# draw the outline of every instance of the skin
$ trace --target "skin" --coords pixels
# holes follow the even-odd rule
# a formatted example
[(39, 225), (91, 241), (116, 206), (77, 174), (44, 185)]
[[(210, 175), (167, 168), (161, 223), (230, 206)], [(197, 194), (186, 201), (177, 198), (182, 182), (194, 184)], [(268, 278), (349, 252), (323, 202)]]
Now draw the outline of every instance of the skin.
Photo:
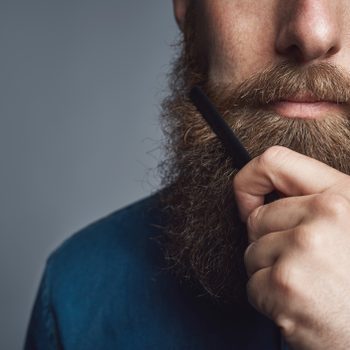
[[(291, 348), (296, 349), (348, 349), (350, 342), (350, 273), (350, 177), (320, 162), (279, 146), (275, 146), (253, 160), (237, 174), (233, 186), (241, 217), (247, 224), (250, 244), (245, 253), (245, 266), (250, 277), (247, 287), (248, 300), (257, 310), (273, 320), (278, 325)], [(206, 57), (209, 76), (212, 82), (238, 84), (270, 65), (288, 60), (304, 66), (325, 62), (333, 64), (349, 73), (350, 68), (350, 2), (341, 0), (199, 0), (196, 5), (201, 19), (198, 30), (201, 34), (202, 49)], [(184, 21), (189, 0), (173, 0), (175, 16), (180, 28), (184, 28)], [(285, 197), (266, 206), (263, 201), (264, 196), (276, 189)], [(307, 98), (298, 101), (299, 118), (307, 117)], [(287, 117), (291, 110), (295, 111), (295, 102), (287, 101), (279, 111)], [(328, 108), (334, 108), (333, 103), (320, 106), (320, 115)], [(313, 106), (315, 119), (318, 106)]]

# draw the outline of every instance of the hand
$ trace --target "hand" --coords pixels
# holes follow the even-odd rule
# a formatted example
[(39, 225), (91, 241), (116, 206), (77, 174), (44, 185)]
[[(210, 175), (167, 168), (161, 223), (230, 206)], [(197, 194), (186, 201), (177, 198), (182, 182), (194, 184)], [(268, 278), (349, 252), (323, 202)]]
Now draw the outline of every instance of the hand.
[[(234, 180), (234, 191), (242, 220), (246, 222), (250, 244), (245, 253), (244, 260), (249, 279), (247, 286), (248, 299), (252, 306), (275, 322), (281, 328), (281, 332), (292, 349), (323, 350), (350, 349), (350, 177), (320, 162), (280, 146), (274, 146), (258, 157), (254, 159), (237, 174)], [(282, 192), (286, 197), (264, 206), (264, 196), (274, 190)]]

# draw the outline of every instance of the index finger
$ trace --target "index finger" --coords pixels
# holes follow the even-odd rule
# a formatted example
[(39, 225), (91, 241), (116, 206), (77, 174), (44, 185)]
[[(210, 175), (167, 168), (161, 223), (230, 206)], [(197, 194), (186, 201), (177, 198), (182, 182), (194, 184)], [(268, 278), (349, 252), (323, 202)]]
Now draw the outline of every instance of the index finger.
[(323, 192), (341, 181), (347, 180), (348, 176), (321, 162), (281, 146), (273, 146), (250, 162), (235, 176), (233, 184), (235, 195), (240, 213), (243, 221), (246, 221), (251, 212), (256, 208), (264, 204), (264, 196), (274, 190), (280, 191), (286, 196), (298, 196), (314, 194)]

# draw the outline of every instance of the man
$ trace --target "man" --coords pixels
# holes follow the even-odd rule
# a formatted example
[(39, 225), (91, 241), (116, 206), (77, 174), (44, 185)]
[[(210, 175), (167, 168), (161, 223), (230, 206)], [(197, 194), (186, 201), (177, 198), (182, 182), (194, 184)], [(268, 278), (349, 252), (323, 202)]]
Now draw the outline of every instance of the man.
[[(26, 341), (26, 349), (280, 349), (282, 337), (291, 349), (348, 349), (350, 345), (350, 165), (349, 81), (350, 59), (350, 4), (341, 0), (173, 0), (176, 19), (183, 34), (180, 56), (174, 66), (170, 84), (172, 93), (163, 105), (162, 123), (167, 140), (165, 147), (167, 158), (160, 166), (164, 188), (154, 195), (94, 223), (69, 239), (49, 257), (34, 308)], [(188, 98), (189, 89), (197, 83), (202, 86), (254, 159), (238, 173), (222, 145), (205, 123)], [(282, 198), (264, 206), (264, 196), (275, 189)]]

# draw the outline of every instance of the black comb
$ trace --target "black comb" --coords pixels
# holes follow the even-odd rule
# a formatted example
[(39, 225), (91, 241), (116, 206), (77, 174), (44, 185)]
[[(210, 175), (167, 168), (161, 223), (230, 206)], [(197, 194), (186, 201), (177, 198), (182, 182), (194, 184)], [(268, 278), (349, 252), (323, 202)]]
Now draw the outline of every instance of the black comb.
[[(191, 100), (213, 131), (217, 136), (232, 159), (235, 167), (239, 170), (241, 169), (252, 159), (248, 152), (237, 137), (232, 130), (221, 116), (215, 107), (200, 87), (194, 86), (191, 90), (189, 96)], [(277, 192), (273, 191), (265, 196), (265, 204), (269, 203), (280, 198)]]

